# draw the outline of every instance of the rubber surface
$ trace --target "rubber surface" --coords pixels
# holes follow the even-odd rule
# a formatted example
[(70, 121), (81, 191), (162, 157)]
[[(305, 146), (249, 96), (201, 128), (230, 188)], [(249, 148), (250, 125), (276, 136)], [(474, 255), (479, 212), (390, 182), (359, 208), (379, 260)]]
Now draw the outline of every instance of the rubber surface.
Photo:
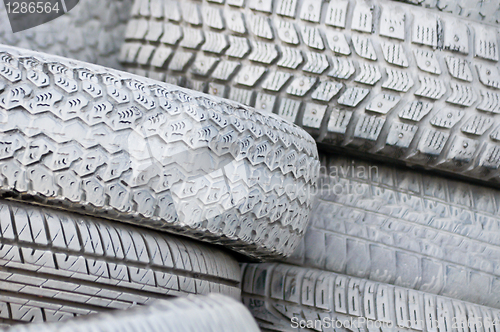
[[(448, 331), (478, 331), (493, 332), (497, 330), (500, 323), (500, 310), (490, 308), (410, 289), (324, 271), (281, 264), (254, 264), (245, 267), (243, 283), (243, 300), (258, 322), (263, 331), (322, 331), (326, 332), (341, 331)], [(311, 328), (298, 329), (299, 326), (306, 327), (309, 323)]]
[(122, 68), (118, 61), (118, 54), (124, 39), (124, 34), (133, 0), (79, 0), (77, 6), (65, 15), (43, 25), (21, 32), (13, 33), (8, 20), (4, 2), (0, 2), (0, 43), (30, 49), (98, 64), (109, 67), (120, 69)]
[(332, 154), (321, 156), (321, 175), (318, 181), (319, 192), (306, 235), (299, 248), (287, 261), (302, 266), (308, 266), (447, 296), (500, 309), (500, 190), (482, 187), (429, 174)]
[(186, 331), (209, 332), (232, 332), (236, 331), (249, 332), (258, 332), (259, 328), (247, 309), (239, 302), (233, 299), (219, 295), (211, 294), (207, 296), (189, 296), (185, 298), (179, 298), (167, 301), (158, 301), (146, 306), (142, 306), (123, 311), (119, 310), (107, 313), (78, 318), (59, 323), (20, 325), (14, 326), (4, 330), (11, 332), (27, 332), (64, 331), (87, 332), (91, 331), (116, 332), (137, 332), (141, 331), (156, 332), (182, 332)]
[(240, 299), (240, 267), (234, 258), (219, 249), (191, 240), (120, 223), (56, 210), (0, 200), (0, 322), (5, 323), (47, 321), (55, 321), (78, 315), (83, 315), (113, 309), (123, 309), (138, 304), (145, 304), (157, 299), (194, 294), (221, 293)]
[(121, 55), (122, 62), (132, 72), (177, 83), (241, 102), (269, 112), (273, 111), (307, 129), (317, 140), (325, 145), (378, 156), (387, 160), (396, 160), (411, 165), (419, 165), (498, 184), (500, 177), (500, 136), (498, 116), (500, 112), (500, 92), (499, 49), (497, 28), (399, 2), (384, 0), (368, 2), (362, 1), (280, 0), (218, 1), (214, 0), (165, 2), (166, 13), (158, 9), (161, 2), (136, 0)]
[(498, 25), (500, 22), (500, 3), (497, 1), (473, 0), (398, 0), (427, 8), (449, 13), (468, 19), (484, 23), (488, 23), (494, 25)]
[(41, 203), (182, 234), (201, 240), (224, 245), (252, 257), (287, 256), (294, 250), (308, 220), (319, 164), (315, 142), (304, 130), (274, 115), (268, 115), (226, 100), (114, 70), (25, 50), (0, 46), (0, 145), (4, 147), (0, 155), (0, 171), (3, 191), (20, 199), (34, 199)]

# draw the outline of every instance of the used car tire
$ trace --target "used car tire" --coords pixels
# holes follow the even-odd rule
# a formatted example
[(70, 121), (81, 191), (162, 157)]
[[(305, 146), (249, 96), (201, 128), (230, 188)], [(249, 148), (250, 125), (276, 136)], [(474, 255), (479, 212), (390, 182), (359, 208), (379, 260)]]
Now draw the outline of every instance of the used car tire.
[(246, 255), (258, 258), (287, 256), (295, 249), (308, 220), (319, 164), (315, 141), (305, 131), (273, 114), (264, 114), (251, 108), (226, 100), (126, 73), (73, 60), (0, 45), (0, 159), (1, 191), (6, 195), (72, 210), (190, 236), (197, 239), (227, 246)]
[(199, 242), (112, 221), (18, 203), (0, 200), (0, 322), (6, 324), (43, 321), (56, 321), (79, 315), (84, 315), (112, 309), (123, 309), (138, 304), (147, 304), (154, 300), (194, 294), (220, 293), (240, 299), (240, 267), (233, 257), (220, 249)]
[(500, 74), (498, 63), (500, 56), (497, 27), (476, 22), (447, 13), (417, 7), (406, 3), (386, 0), (367, 1), (277, 0), (181, 1), (135, 0), (121, 55), (122, 62), (131, 72), (176, 83), (241, 102), (269, 112), (276, 113), (308, 130), (326, 148), (341, 149), (411, 165), (416, 165), (500, 185), (500, 132), (498, 118), (500, 111)]
[(396, 0), (412, 4), (421, 6), (426, 8), (449, 13), (474, 21), (496, 25), (500, 24), (500, 4), (496, 1), (472, 0), (398, 0)]
[(207, 296), (191, 296), (165, 301), (158, 301), (148, 305), (125, 310), (116, 310), (111, 312), (68, 320), (64, 322), (42, 324), (16, 325), (5, 330), (9, 332), (86, 332), (95, 331), (118, 332), (182, 332), (186, 331), (209, 332), (232, 332), (236, 331), (247, 332), (258, 332), (259, 328), (248, 310), (239, 301), (220, 295), (211, 294)]
[(500, 321), (500, 311), (495, 309), (428, 293), (325, 271), (282, 264), (252, 264), (245, 267), (243, 281), (243, 300), (254, 316), (263, 331), (335, 331), (339, 330), (362, 331), (381, 331), (385, 330), (410, 331), (418, 330), (423, 332), (438, 331), (495, 331)]
[(491, 307), (500, 308), (500, 190), (476, 185), (423, 172), (333, 154), (321, 156), (321, 170), (318, 182), (318, 194), (306, 235), (298, 249), (287, 261), (296, 265), (307, 266), (446, 296)]

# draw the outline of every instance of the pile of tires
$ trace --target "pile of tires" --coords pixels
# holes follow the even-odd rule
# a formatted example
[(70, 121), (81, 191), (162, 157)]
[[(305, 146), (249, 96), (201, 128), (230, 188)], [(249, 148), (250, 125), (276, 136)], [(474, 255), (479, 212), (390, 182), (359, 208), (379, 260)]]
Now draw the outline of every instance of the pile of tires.
[[(500, 258), (499, 121), (500, 79), (498, 37), (499, 4), (472, 1), (312, 0), (140, 0), (103, 1), (98, 7), (85, 0), (76, 16), (75, 32), (81, 37), (72, 49), (67, 30), (46, 44), (41, 43), (50, 33), (38, 31), (12, 36), (0, 29), (0, 40), (35, 51), (0, 44), (0, 324), (13, 331), (259, 331), (308, 331), (369, 330), (496, 332), (500, 323)], [(47, 23), (53, 31), (60, 29), (62, 21)], [(129, 73), (98, 65), (126, 69)]]

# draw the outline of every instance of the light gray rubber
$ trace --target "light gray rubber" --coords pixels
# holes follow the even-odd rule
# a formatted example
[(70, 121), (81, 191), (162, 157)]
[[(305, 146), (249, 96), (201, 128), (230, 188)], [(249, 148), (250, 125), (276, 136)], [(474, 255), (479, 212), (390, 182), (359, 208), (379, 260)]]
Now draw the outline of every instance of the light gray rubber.
[(473, 0), (397, 0), (432, 9), (444, 12), (451, 13), (457, 16), (468, 19), (484, 23), (488, 23), (494, 25), (498, 25), (500, 22), (500, 3), (497, 1)]
[(258, 332), (259, 328), (249, 311), (239, 301), (217, 294), (211, 294), (207, 296), (191, 296), (165, 301), (156, 301), (149, 305), (137, 307), (125, 310), (117, 310), (107, 313), (76, 318), (64, 322), (43, 324), (16, 325), (3, 331), (10, 332), (88, 332), (92, 331), (113, 332), (191, 332)]
[(136, 0), (126, 34), (126, 42), (122, 48), (121, 59), (128, 70), (142, 75), (163, 79), (247, 104), (266, 111), (276, 113), (306, 129), (323, 145), (375, 156), (412, 165), (418, 165), (496, 184), (500, 184), (500, 131), (499, 127), (500, 99), (499, 43), (497, 28), (399, 2), (386, 0), (365, 1), (279, 0), (210, 0), (162, 1)]
[(187, 331), (198, 332), (258, 332), (259, 328), (249, 312), (241, 303), (230, 298), (220, 295), (211, 294), (207, 296), (191, 296), (165, 301), (158, 301), (148, 305), (125, 310), (117, 310), (112, 312), (72, 319), (64, 322), (44, 324), (17, 325), (4, 330), (10, 332), (91, 332), (144, 332), (183, 332)]
[(459, 331), (464, 332), (471, 331), (496, 332), (500, 323), (500, 310), (474, 304), (428, 293), (325, 271), (282, 264), (266, 264), (249, 265), (245, 267), (243, 283), (243, 300), (254, 316), (263, 331), (322, 331), (326, 332), (343, 331), (418, 331), (426, 332), (439, 331)]
[(319, 192), (306, 235), (298, 249), (287, 261), (302, 266), (307, 266), (451, 297), (500, 309), (500, 190), (482, 187), (433, 175), (428, 173), (393, 167), (332, 154), (321, 156), (321, 175), (318, 181)]
[(0, 2), (0, 43), (80, 60), (118, 69), (122, 68), (118, 61), (118, 54), (124, 39), (124, 34), (133, 0), (79, 0), (78, 5), (66, 14), (52, 21), (25, 31), (13, 33), (8, 20), (4, 2)]
[(308, 220), (319, 164), (315, 142), (305, 131), (275, 115), (262, 113), (236, 103), (130, 74), (67, 59), (0, 45), (0, 159), (1, 191), (20, 199), (33, 199), (41, 203), (182, 234), (201, 240), (224, 245), (252, 257), (287, 256), (295, 249)]
[(123, 309), (138, 304), (145, 304), (155, 300), (190, 294), (222, 293), (240, 299), (240, 267), (234, 258), (220, 249), (187, 239), (120, 223), (31, 205), (0, 200), (0, 323), (9, 324), (20, 322), (57, 321), (70, 317), (115, 309)]

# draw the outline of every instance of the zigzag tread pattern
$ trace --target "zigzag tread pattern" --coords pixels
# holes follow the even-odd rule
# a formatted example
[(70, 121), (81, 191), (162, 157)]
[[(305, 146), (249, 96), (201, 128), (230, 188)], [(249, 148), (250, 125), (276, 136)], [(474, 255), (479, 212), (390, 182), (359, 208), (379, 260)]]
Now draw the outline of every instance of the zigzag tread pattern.
[(406, 332), (417, 330), (422, 331), (445, 330), (451, 326), (466, 326), (474, 329), (480, 326), (492, 332), (499, 323), (500, 310), (408, 288), (403, 286), (394, 286), (388, 284), (320, 270), (274, 263), (252, 264), (244, 266), (243, 279), (243, 302), (254, 316), (263, 331), (292, 331), (294, 326), (302, 326), (302, 331), (349, 331), (353, 329), (381, 331), (385, 328), (374, 327), (374, 323), (380, 326), (384, 324)]
[(58, 204), (64, 208), (101, 216), (104, 210), (107, 218), (133, 222), (156, 229), (176, 232), (202, 240), (226, 245), (251, 256), (285, 256), (291, 253), (303, 231), (311, 205), (310, 192), (314, 187), (319, 165), (315, 142), (304, 130), (273, 114), (266, 114), (236, 103), (152, 80), (88, 64), (3, 46), (0, 50), (0, 61), (6, 69), (0, 81), (0, 112), (6, 121), (0, 124), (1, 144), (6, 147), (0, 160), (3, 189), (16, 192), (17, 198), (22, 199), (25, 194), (36, 197), (43, 204)]
[[(0, 250), (1, 302), (8, 299), (11, 309), (4, 311), (0, 303), (0, 318), (13, 321), (57, 321), (76, 315), (82, 315), (114, 309), (125, 309), (137, 304), (146, 304), (154, 300), (193, 294), (221, 293), (239, 299), (240, 270), (238, 264), (230, 255), (210, 246), (184, 238), (146, 230), (137, 227), (86, 216), (2, 200), (0, 204)], [(12, 307), (15, 303), (18, 312), (24, 307), (25, 313), (14, 315)]]
[[(456, 129), (471, 126), (467, 123), (476, 116), (484, 116), (496, 127), (498, 110), (499, 42), (495, 28), (487, 24), (474, 22), (465, 17), (459, 18), (448, 12), (453, 4), (441, 1), (441, 13), (398, 2), (376, 0), (370, 8), (359, 5), (357, 1), (345, 0), (338, 4), (320, 1), (286, 2), (275, 0), (262, 1), (259, 6), (242, 2), (237, 7), (229, 3), (205, 0), (200, 1), (186, 0), (200, 8), (218, 9), (228, 21), (236, 14), (249, 27), (258, 15), (277, 33), (272, 36), (245, 35), (229, 29), (220, 29), (217, 33), (230, 39), (237, 38), (250, 48), (234, 47), (241, 51), (237, 56), (223, 51), (216, 57), (224, 60), (213, 70), (217, 75), (202, 76), (187, 69), (180, 72), (171, 69), (168, 59), (159, 66), (148, 63), (139, 65), (129, 54), (139, 54), (138, 48), (158, 45), (156, 41), (146, 41), (142, 38), (128, 38), (123, 47), (123, 64), (133, 73), (155, 77), (169, 77), (184, 86), (210, 92), (208, 85), (203, 83), (207, 78), (225, 86), (224, 91), (215, 90), (223, 97), (235, 98), (252, 106), (259, 105), (257, 96), (267, 93), (273, 96), (273, 113), (294, 114), (292, 121), (306, 129), (318, 142), (396, 159), (411, 165), (420, 165), (496, 184), (500, 184), (500, 163), (491, 162), (492, 148), (484, 149), (486, 145), (495, 147), (499, 144), (487, 130), (473, 138), (474, 144), (464, 148), (454, 145), (455, 150), (450, 150), (453, 143), (469, 139), (463, 131)], [(380, 132), (375, 139), (355, 135), (358, 117), (351, 117), (344, 128), (332, 130), (336, 125), (329, 124), (337, 109), (346, 106), (351, 110), (361, 109), (368, 114), (364, 118), (372, 116), (367, 108), (382, 93), (388, 92), (398, 95), (400, 101), (386, 114), (379, 114)], [(326, 101), (314, 99), (315, 88), (326, 84), (343, 84), (342, 89), (329, 102), (318, 127), (307, 126), (306, 105), (317, 104), (319, 109), (326, 105)], [(452, 113), (463, 108), (467, 114), (450, 128), (432, 126), (431, 120), (441, 108), (450, 109)], [(429, 103), (433, 110), (417, 121), (394, 116), (415, 103)], [(267, 78), (279, 71), (286, 71), (291, 77), (279, 90), (266, 90)], [(315, 85), (300, 95), (293, 94), (296, 89), (290, 87), (304, 74), (316, 78)], [(345, 104), (345, 93), (365, 88), (368, 93), (362, 101)], [(220, 72), (227, 61), (235, 61), (239, 65), (232, 77), (221, 79)], [(149, 23), (166, 19), (137, 14), (133, 20)], [(182, 47), (169, 47), (173, 53), (189, 51), (196, 57), (205, 58), (201, 51), (193, 52)], [(411, 128), (411, 134), (397, 133), (397, 128)], [(289, 103), (290, 97), (294, 98), (293, 109), (283, 110)], [(210, 30), (201, 23), (197, 28), (204, 32)], [(147, 7), (150, 0), (135, 0)], [(381, 20), (372, 19), (375, 12)], [(301, 33), (304, 41), (298, 40)]]

